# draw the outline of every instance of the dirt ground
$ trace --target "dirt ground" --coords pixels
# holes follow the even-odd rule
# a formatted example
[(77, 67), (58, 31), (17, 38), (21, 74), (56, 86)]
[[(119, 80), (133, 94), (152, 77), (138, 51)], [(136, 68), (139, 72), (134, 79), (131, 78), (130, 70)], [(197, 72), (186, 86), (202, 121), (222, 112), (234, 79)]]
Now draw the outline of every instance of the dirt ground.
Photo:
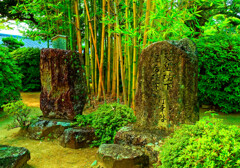
[[(20, 129), (18, 128), (7, 130), (7, 124), (11, 123), (12, 119), (6, 116), (0, 118), (0, 144), (27, 148), (31, 154), (31, 158), (28, 162), (27, 168), (90, 168), (92, 163), (95, 161), (95, 156), (98, 148), (91, 148), (75, 149), (63, 148), (56, 139), (55, 141), (49, 140), (51, 141), (45, 140), (46, 141), (32, 140), (24, 137), (23, 133), (19, 131)], [(22, 93), (23, 102), (30, 106), (35, 108), (39, 108), (39, 93)]]

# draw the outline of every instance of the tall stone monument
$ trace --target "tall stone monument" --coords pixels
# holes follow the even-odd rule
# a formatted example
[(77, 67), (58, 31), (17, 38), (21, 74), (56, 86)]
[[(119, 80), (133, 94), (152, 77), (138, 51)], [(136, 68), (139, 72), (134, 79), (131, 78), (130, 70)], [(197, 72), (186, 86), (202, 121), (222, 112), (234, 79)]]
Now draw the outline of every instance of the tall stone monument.
[[(114, 143), (120, 145), (120, 146), (125, 145), (134, 147), (137, 146), (144, 150), (146, 155), (149, 156), (149, 160), (150, 164), (156, 162), (159, 154), (154, 149), (155, 145), (159, 145), (160, 141), (174, 131), (174, 126), (178, 126), (180, 124), (193, 124), (199, 120), (199, 113), (197, 93), (198, 89), (198, 61), (195, 43), (188, 39), (183, 39), (178, 41), (163, 41), (152, 44), (143, 50), (139, 59), (137, 89), (135, 97), (136, 103), (136, 108), (135, 108), (137, 120), (135, 124), (124, 127), (119, 130), (115, 136)], [(105, 150), (106, 146), (101, 146), (100, 149)]]
[(194, 124), (199, 118), (199, 113), (197, 93), (198, 89), (198, 62), (196, 50), (196, 47), (192, 41), (188, 39), (183, 39), (179, 41), (164, 41), (155, 43), (144, 49), (140, 57), (138, 68), (138, 79), (136, 95), (136, 115), (137, 119), (136, 128), (150, 129), (173, 130), (174, 125), (185, 124)]
[(53, 49), (42, 49), (40, 59), (40, 66), (41, 84), (40, 107), (43, 113), (43, 116), (48, 118), (73, 120), (76, 115), (82, 113), (86, 100), (87, 93), (85, 77), (84, 69), (82, 68), (83, 62), (80, 58), (79, 54), (69, 50)]

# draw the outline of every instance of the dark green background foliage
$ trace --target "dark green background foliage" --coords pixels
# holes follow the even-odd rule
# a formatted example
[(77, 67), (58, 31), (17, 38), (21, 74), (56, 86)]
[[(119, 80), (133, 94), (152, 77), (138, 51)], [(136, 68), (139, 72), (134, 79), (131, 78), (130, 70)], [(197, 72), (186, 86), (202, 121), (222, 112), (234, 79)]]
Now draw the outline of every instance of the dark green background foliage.
[(173, 135), (165, 141), (164, 145), (158, 149), (160, 152), (159, 158), (161, 161), (162, 165), (157, 168), (179, 168), (177, 167), (188, 168), (190, 167), (195, 168), (208, 168), (212, 167), (216, 168), (229, 167), (240, 167), (240, 129), (236, 126), (230, 126), (222, 124), (221, 119), (209, 118), (209, 117), (201, 120), (194, 125), (182, 125), (179, 129), (175, 131)]
[(128, 125), (126, 124), (134, 122), (136, 121), (136, 117), (134, 115), (133, 110), (125, 105), (120, 104), (116, 103), (111, 103), (113, 104), (106, 104), (102, 105), (94, 112), (88, 115), (78, 115), (76, 118), (77, 122), (75, 123), (79, 126), (87, 126), (87, 125), (95, 129), (95, 133), (99, 140), (94, 142), (93, 143), (94, 146), (99, 146), (100, 144), (107, 143), (113, 143), (113, 141), (117, 131), (122, 127)]
[(22, 76), (22, 90), (25, 91), (40, 91), (41, 87), (40, 78), (40, 64), (40, 49), (36, 48), (19, 48), (11, 53), (13, 57), (17, 62), (21, 70)]
[(10, 101), (19, 99), (20, 95), (20, 92), (19, 92), (21, 85), (21, 77), (19, 74), (19, 69), (17, 65), (16, 66), (16, 61), (9, 55), (8, 50), (7, 48), (3, 47), (0, 44), (0, 107), (4, 104), (10, 102)]
[(198, 86), (199, 90), (199, 99), (201, 103), (218, 105), (221, 109), (221, 111), (226, 113), (235, 111), (238, 112), (240, 111), (240, 89), (239, 85), (240, 81), (240, 35), (233, 35), (225, 33), (221, 33), (211, 36), (205, 37), (195, 40), (198, 48), (199, 64), (199, 82)]
[(24, 44), (23, 42), (16, 39), (16, 38), (11, 37), (7, 37), (2, 39), (3, 43), (7, 48), (8, 46), (9, 52), (11, 52), (25, 45)]

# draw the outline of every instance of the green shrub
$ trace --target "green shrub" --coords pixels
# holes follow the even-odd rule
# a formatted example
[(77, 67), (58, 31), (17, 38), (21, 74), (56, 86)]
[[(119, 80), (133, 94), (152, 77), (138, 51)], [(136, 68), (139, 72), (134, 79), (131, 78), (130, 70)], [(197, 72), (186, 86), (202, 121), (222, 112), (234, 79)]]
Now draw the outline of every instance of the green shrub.
[(229, 126), (222, 124), (222, 120), (213, 118), (205, 117), (205, 118), (196, 123), (196, 125), (183, 125), (172, 134), (170, 138), (166, 139), (162, 147), (159, 148), (160, 152), (159, 157), (160, 163), (158, 164), (158, 168), (190, 168), (188, 167), (197, 168), (221, 168), (240, 167), (240, 129), (236, 126)]
[(213, 104), (221, 107), (221, 111), (226, 113), (231, 112), (240, 112), (240, 89), (239, 85), (240, 81), (240, 35), (234, 35), (221, 33), (215, 35), (206, 37), (202, 37), (195, 41), (197, 45), (198, 49), (199, 63), (199, 81), (198, 85), (199, 91), (199, 97), (200, 103), (207, 104)]
[(7, 48), (8, 46), (9, 52), (11, 52), (25, 45), (24, 44), (23, 42), (16, 39), (16, 38), (11, 37), (7, 37), (2, 39), (3, 43)]
[(95, 146), (99, 146), (100, 144), (107, 143), (113, 143), (113, 141), (117, 131), (122, 127), (127, 125), (129, 123), (134, 122), (136, 121), (136, 117), (134, 115), (133, 110), (125, 105), (123, 105), (116, 103), (112, 103), (114, 104), (106, 104), (102, 105), (94, 112), (88, 115), (80, 115), (76, 116), (76, 124), (79, 126), (89, 126), (95, 129), (95, 133), (96, 135), (99, 139), (98, 140), (93, 142), (94, 147)]
[(9, 103), (2, 106), (4, 112), (13, 117), (14, 119), (14, 123), (9, 127), (13, 127), (12, 128), (20, 126), (22, 128), (26, 128), (30, 123), (30, 119), (29, 114), (31, 110), (30, 108), (21, 101), (17, 101), (15, 102)]
[(40, 49), (36, 48), (19, 48), (11, 53), (13, 57), (18, 63), (19, 66), (21, 70), (22, 76), (23, 74), (22, 81), (22, 90), (25, 91), (40, 91), (41, 87), (40, 78), (40, 66)]
[(14, 100), (18, 100), (20, 96), (21, 78), (21, 77), (19, 74), (19, 69), (16, 64), (16, 61), (9, 55), (8, 50), (7, 48), (3, 47), (0, 44), (0, 107), (4, 104), (5, 104)]

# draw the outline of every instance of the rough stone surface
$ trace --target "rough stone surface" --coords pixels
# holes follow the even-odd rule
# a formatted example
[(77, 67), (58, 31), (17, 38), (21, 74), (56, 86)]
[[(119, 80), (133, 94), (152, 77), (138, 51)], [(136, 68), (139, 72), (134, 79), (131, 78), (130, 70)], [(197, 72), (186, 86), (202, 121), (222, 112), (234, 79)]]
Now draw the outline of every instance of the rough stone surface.
[(4, 145), (0, 145), (0, 168), (20, 168), (27, 164), (27, 161), (30, 160), (30, 153), (28, 149), (21, 147), (13, 147)]
[(85, 76), (84, 69), (81, 67), (84, 63), (80, 58), (79, 54), (76, 53), (69, 50), (53, 49), (42, 49), (40, 57), (40, 66), (41, 84), (40, 107), (43, 113), (44, 117), (73, 120), (76, 115), (82, 113), (84, 106), (86, 102), (86, 95), (87, 93)]
[(146, 130), (136, 129), (131, 125), (132, 126), (127, 126), (123, 127), (117, 132), (115, 137), (114, 139), (114, 143), (117, 144), (133, 146), (137, 146), (141, 147), (145, 155), (149, 156), (149, 163), (152, 164), (157, 162), (158, 158), (158, 154), (159, 154), (155, 149), (156, 146), (160, 145), (163, 140), (169, 135), (167, 132), (163, 132), (162, 130)]
[(184, 124), (194, 124), (199, 118), (199, 112), (197, 96), (198, 66), (198, 61), (196, 53), (196, 47), (193, 42), (188, 39), (183, 39), (179, 41), (164, 41), (155, 43), (144, 49), (140, 57), (138, 73), (139, 76), (137, 85), (136, 96), (136, 111), (137, 123), (135, 124), (136, 128), (149, 129), (173, 130), (175, 125)]
[(81, 148), (89, 147), (92, 142), (93, 141), (97, 139), (96, 135), (95, 137), (95, 132), (93, 128), (89, 128), (86, 127), (82, 128), (70, 128), (66, 129), (61, 137), (60, 144), (60, 145), (64, 147), (76, 149)]
[(149, 157), (144, 154), (141, 150), (141, 149), (136, 147), (130, 146), (126, 146), (115, 144), (102, 144), (99, 148), (99, 149), (97, 153), (97, 159), (100, 164), (101, 165), (105, 168), (148, 168), (149, 166)]
[(134, 126), (127, 126), (123, 127), (117, 132), (115, 137), (114, 139), (114, 143), (116, 144), (129, 145), (144, 146), (151, 143), (154, 144), (167, 136), (168, 136), (168, 134), (159, 130), (139, 130), (132, 127)]
[(63, 134), (64, 130), (70, 127), (71, 121), (67, 121), (59, 119), (54, 119), (40, 118), (35, 122), (31, 123), (27, 129), (28, 135), (31, 139), (35, 139), (38, 140), (45, 137), (52, 139), (58, 138), (59, 137)]

